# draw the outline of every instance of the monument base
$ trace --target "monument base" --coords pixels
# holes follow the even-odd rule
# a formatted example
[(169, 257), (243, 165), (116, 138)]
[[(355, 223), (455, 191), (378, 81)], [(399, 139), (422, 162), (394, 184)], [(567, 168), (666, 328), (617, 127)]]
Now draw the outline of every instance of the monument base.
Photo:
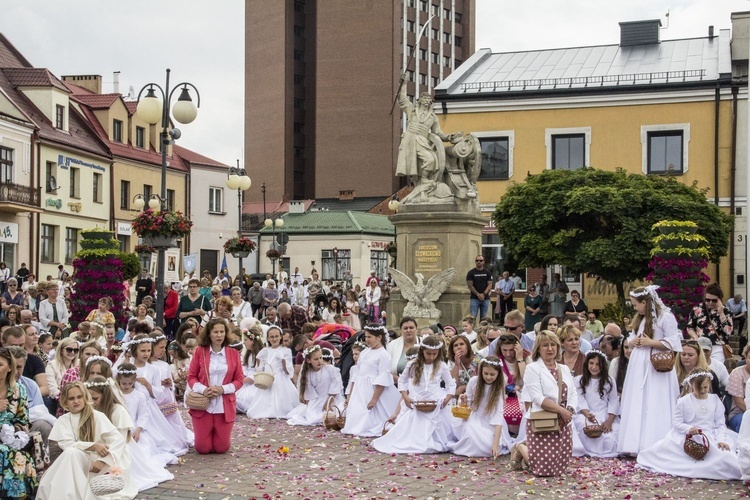
[[(410, 205), (409, 210), (389, 217), (396, 229), (397, 253), (397, 269), (416, 281), (415, 273), (423, 274), (425, 285), (436, 273), (452, 267), (456, 269), (456, 273), (451, 284), (435, 304), (442, 314), (440, 319), (418, 319), (418, 326), (422, 327), (434, 323), (449, 324), (460, 328), (461, 319), (469, 312), (470, 294), (466, 285), (466, 273), (475, 266), (475, 257), (482, 254), (482, 230), (488, 219), (475, 214), (458, 211), (412, 210)], [(402, 297), (398, 289), (391, 292), (387, 307), (389, 329), (397, 329), (408, 301)]]

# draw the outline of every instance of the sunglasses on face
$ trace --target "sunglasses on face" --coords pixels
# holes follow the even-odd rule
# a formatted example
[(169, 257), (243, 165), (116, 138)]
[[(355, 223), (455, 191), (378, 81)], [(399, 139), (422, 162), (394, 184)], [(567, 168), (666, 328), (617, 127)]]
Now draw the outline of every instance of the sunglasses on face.
[(515, 336), (511, 335), (501, 335), (498, 339), (502, 342), (514, 342), (514, 343), (518, 342), (518, 340)]
[(511, 331), (515, 331), (521, 328), (521, 326), (508, 326), (506, 325), (503, 327), (507, 330)]
[(717, 303), (718, 301), (718, 299), (712, 299), (706, 298), (705, 301), (707, 303)]
[(73, 353), (77, 354), (78, 353), (80, 349), (78, 348), (72, 348), (68, 347), (64, 350), (69, 354), (73, 354)]

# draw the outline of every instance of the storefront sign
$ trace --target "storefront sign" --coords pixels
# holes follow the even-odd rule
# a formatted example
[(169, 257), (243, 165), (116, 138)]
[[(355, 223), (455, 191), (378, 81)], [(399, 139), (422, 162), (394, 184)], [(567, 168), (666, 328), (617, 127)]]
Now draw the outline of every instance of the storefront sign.
[(132, 226), (130, 223), (124, 222), (118, 222), (117, 225), (117, 234), (120, 235), (131, 236), (132, 234)]
[(371, 241), (373, 242), (370, 242), (370, 248), (373, 249), (378, 249), (387, 250), (388, 245), (389, 246), (390, 242), (375, 241)]
[(442, 245), (436, 241), (434, 242), (421, 242), (417, 244), (415, 251), (415, 272), (438, 272), (443, 270)]
[(87, 167), (91, 168), (98, 171), (105, 172), (105, 168), (97, 164), (89, 163), (79, 159), (65, 156), (63, 155), (58, 155), (58, 167), (62, 169), (68, 169), (71, 165)]
[(14, 223), (6, 222), (0, 222), (0, 243), (7, 243), (18, 244), (18, 224)]

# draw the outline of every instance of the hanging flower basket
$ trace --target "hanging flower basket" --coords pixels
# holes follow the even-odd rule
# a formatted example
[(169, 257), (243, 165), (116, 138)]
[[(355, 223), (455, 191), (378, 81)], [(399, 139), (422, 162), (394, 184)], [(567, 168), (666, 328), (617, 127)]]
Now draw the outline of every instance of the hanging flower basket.
[(165, 248), (177, 246), (177, 239), (186, 236), (190, 234), (193, 222), (179, 211), (174, 212), (166, 211), (156, 211), (149, 209), (138, 214), (131, 224), (135, 232), (145, 240), (147, 244), (157, 248), (163, 247)]
[(245, 258), (249, 256), (249, 254), (255, 250), (256, 246), (255, 242), (247, 238), (239, 237), (235, 237), (226, 241), (223, 246), (225, 251), (229, 253), (236, 258)]
[(279, 250), (273, 249), (269, 249), (266, 253), (266, 257), (272, 260), (276, 260), (280, 258), (281, 254)]
[(139, 244), (135, 246), (135, 253), (140, 254), (151, 254), (156, 252), (158, 250), (154, 247), (149, 245), (143, 244)]

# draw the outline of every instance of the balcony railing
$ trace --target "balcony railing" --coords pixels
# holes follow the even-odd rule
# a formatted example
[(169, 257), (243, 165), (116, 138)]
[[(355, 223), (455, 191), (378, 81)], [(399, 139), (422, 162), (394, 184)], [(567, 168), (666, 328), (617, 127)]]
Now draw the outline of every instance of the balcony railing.
[(12, 183), (2, 183), (0, 186), (0, 203), (9, 203), (20, 204), (39, 208), (41, 204), (40, 188), (32, 188), (28, 186), (20, 185)]

